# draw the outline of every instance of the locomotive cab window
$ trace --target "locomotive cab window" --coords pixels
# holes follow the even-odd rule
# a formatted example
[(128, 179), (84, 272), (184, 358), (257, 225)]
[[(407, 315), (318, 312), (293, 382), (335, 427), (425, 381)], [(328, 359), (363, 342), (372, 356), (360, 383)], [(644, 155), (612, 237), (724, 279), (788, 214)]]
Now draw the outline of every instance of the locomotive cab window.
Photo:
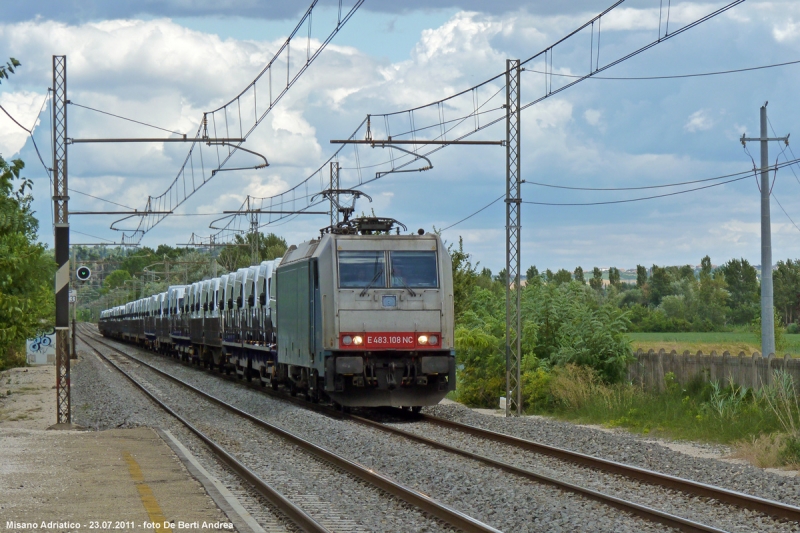
[(411, 287), (418, 288), (438, 288), (438, 278), (436, 256), (436, 252), (430, 251), (391, 251), (390, 256), (391, 273), (390, 271), (391, 288), (398, 288)]
[(383, 251), (340, 251), (339, 256), (339, 284), (340, 288), (362, 289), (367, 288), (386, 288), (386, 280), (385, 257)]

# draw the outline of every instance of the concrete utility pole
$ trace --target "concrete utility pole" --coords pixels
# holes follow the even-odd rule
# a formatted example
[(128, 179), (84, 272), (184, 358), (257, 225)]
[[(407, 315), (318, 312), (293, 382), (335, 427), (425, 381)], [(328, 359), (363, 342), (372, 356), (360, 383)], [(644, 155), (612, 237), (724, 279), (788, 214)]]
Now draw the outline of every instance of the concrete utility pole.
[(761, 149), (761, 286), (761, 338), (762, 356), (767, 357), (775, 352), (773, 290), (771, 236), (770, 203), (771, 189), (769, 179), (769, 168), (768, 145), (769, 141), (783, 141), (788, 145), (789, 136), (778, 138), (769, 138), (767, 131), (767, 101), (760, 109), (760, 138), (748, 138), (743, 134), (740, 140), (744, 147), (747, 141), (759, 141)]

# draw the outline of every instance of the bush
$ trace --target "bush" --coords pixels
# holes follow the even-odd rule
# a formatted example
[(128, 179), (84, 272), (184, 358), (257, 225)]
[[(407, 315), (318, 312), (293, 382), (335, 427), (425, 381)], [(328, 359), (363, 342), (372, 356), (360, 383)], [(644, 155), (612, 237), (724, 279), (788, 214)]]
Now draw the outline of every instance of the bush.
[(548, 284), (526, 288), (522, 295), (522, 314), (525, 324), (536, 325), (528, 329), (535, 333), (529, 348), (540, 362), (549, 367), (571, 363), (590, 366), (596, 370), (605, 382), (618, 382), (624, 375), (632, 355), (630, 344), (624, 334), (629, 329), (629, 321), (626, 313), (612, 305), (598, 306), (595, 291), (583, 284), (573, 282), (560, 285)]

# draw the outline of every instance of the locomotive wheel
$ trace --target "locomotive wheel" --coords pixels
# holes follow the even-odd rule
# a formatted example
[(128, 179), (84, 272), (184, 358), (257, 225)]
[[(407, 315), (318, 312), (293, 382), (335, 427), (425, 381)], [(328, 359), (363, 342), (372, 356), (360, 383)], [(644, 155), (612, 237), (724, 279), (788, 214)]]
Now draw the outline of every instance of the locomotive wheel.
[(252, 381), (253, 373), (251, 368), (246, 368), (244, 372), (244, 376), (245, 376), (247, 382), (251, 382)]
[(414, 414), (418, 414), (421, 412), (422, 406), (413, 406), (412, 408), (411, 406), (411, 410)]
[(277, 391), (279, 387), (279, 385), (278, 381), (274, 380), (271, 380), (270, 383), (272, 390)]

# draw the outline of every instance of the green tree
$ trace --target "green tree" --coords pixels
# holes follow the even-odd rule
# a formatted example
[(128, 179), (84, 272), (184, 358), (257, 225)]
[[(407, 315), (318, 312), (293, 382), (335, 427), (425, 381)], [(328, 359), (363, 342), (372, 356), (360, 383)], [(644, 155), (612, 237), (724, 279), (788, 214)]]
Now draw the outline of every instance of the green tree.
[(712, 274), (712, 267), (710, 257), (707, 255), (701, 259), (701, 276), (705, 274), (709, 276)]
[[(473, 266), (470, 260), (470, 255), (463, 250), (463, 239), (459, 237), (458, 247), (454, 247), (452, 244), (447, 247), (451, 257), (453, 277), (454, 307), (454, 311), (456, 322), (462, 316), (464, 312), (470, 308), (472, 298), (471, 296), (475, 286), (477, 264)], [(487, 269), (483, 269), (482, 274), (486, 273)], [(487, 275), (491, 276), (490, 270)]]
[(603, 286), (602, 272), (599, 267), (594, 267), (593, 270), (592, 277), (589, 281), (590, 287), (596, 291), (601, 291)]
[(655, 306), (658, 306), (661, 302), (662, 298), (671, 294), (671, 287), (670, 287), (672, 280), (668, 273), (668, 271), (664, 268), (653, 265), (649, 282), (650, 293), (650, 303)]
[(534, 265), (530, 267), (529, 267), (526, 272), (526, 280), (529, 282), (535, 278), (539, 277), (539, 272), (536, 266)]
[(0, 66), (0, 84), (2, 81), (2, 79), (9, 79), (9, 73), (15, 73), (14, 68), (21, 66), (20, 62), (14, 58), (9, 58), (9, 60), (4, 66)]
[[(55, 271), (55, 262), (47, 253), (46, 248), (37, 242), (38, 221), (34, 217), (31, 208), (32, 197), (29, 193), (32, 182), (19, 176), (25, 164), (18, 159), (8, 163), (0, 156), (0, 274), (0, 354), (0, 369), (14, 365), (24, 364), (25, 339), (34, 337), (52, 327), (54, 316), (53, 278)], [(0, 69), (0, 78), (7, 78), (7, 72)], [(18, 62), (12, 59), (12, 66), (19, 66)], [(13, 68), (6, 65), (6, 70), (12, 72)]]
[(637, 287), (642, 288), (644, 287), (648, 280), (647, 269), (641, 265), (637, 265), (636, 270), (637, 268), (637, 279), (636, 283)]
[(703, 329), (713, 329), (725, 324), (729, 310), (727, 304), (729, 297), (724, 276), (713, 277), (710, 256), (705, 256), (701, 261), (701, 269), (697, 296), (694, 300), (695, 308), (695, 322)]
[(496, 281), (504, 288), (507, 283), (507, 272), (505, 268), (499, 271), (496, 277)]
[(583, 284), (585, 284), (584, 272), (581, 266), (579, 266), (574, 270), (573, 275), (574, 280), (579, 282)]
[(788, 259), (785, 261), (778, 261), (776, 270), (773, 273), (773, 283), (774, 305), (782, 313), (784, 325), (794, 322), (800, 303), (800, 260), (794, 261)]
[(620, 274), (619, 270), (615, 267), (610, 267), (608, 277), (609, 275), (609, 284), (613, 287), (618, 288), (620, 285)]
[(133, 279), (130, 273), (126, 270), (122, 269), (118, 269), (108, 274), (103, 281), (103, 293), (107, 293), (112, 290), (124, 287), (125, 282)]
[[(229, 272), (233, 272), (240, 268), (251, 266), (252, 261), (251, 246), (253, 242), (253, 234), (249, 233), (244, 236), (239, 235), (235, 235), (232, 245), (224, 247), (217, 260), (221, 266)], [(284, 239), (272, 233), (266, 234), (258, 233), (259, 262), (267, 260), (272, 260), (276, 258), (281, 257), (286, 253), (288, 246)]]
[(723, 276), (726, 283), (729, 294), (728, 304), (730, 308), (732, 322), (738, 324), (748, 324), (754, 320), (759, 312), (760, 291), (756, 270), (745, 258), (740, 259), (732, 259), (724, 264), (715, 271), (714, 276)]
[(553, 280), (556, 285), (572, 282), (572, 275), (568, 270), (564, 269), (559, 269), (553, 277)]
[(685, 265), (680, 268), (678, 274), (678, 279), (688, 279), (695, 280), (694, 268), (690, 265)]

